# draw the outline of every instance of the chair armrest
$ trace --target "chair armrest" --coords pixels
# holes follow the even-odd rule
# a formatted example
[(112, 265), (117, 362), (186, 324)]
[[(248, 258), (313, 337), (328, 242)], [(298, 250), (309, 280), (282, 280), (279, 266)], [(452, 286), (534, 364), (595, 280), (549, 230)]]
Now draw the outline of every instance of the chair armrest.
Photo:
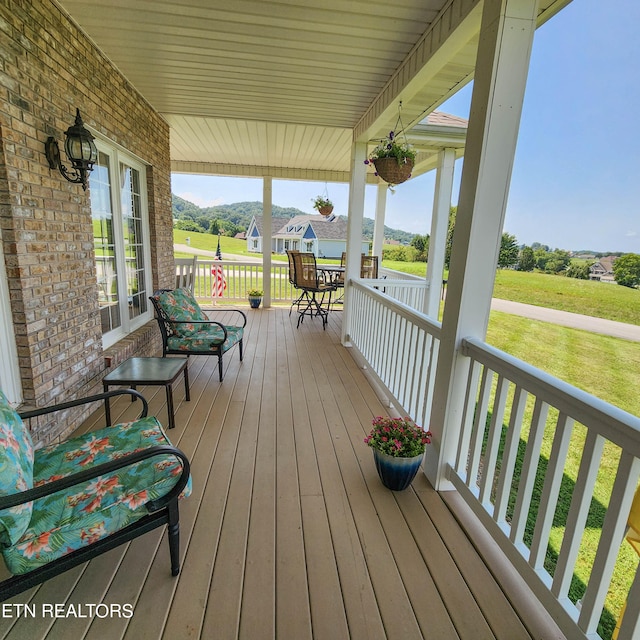
[(24, 419), (28, 419), (39, 416), (44, 415), (98, 401), (119, 395), (131, 395), (142, 401), (143, 405), (142, 412), (138, 419), (146, 417), (148, 413), (148, 404), (145, 398), (138, 392), (132, 389), (118, 389), (83, 398), (29, 411), (19, 412), (20, 417)]
[(185, 321), (179, 320), (165, 320), (166, 324), (170, 326), (172, 331), (176, 332), (174, 326), (182, 324), (197, 325), (203, 325), (207, 326), (216, 325), (223, 331), (224, 337), (223, 342), (227, 340), (228, 334), (226, 327), (221, 323), (216, 321), (210, 320), (206, 321), (186, 320)]
[(239, 309), (231, 308), (219, 308), (217, 309), (208, 309), (204, 312), (208, 315), (216, 312), (223, 313), (227, 313), (231, 312), (240, 314), (242, 318), (242, 325), (233, 325), (236, 326), (241, 326), (243, 329), (247, 323), (247, 317), (245, 313)]
[(185, 454), (180, 450), (174, 447), (166, 445), (157, 445), (131, 453), (115, 460), (110, 461), (34, 488), (0, 497), (0, 510), (30, 502), (112, 472), (154, 456), (171, 454), (180, 459), (183, 468), (179, 479), (172, 489), (160, 499), (147, 503), (147, 507), (151, 512), (156, 510), (179, 495), (188, 482), (190, 471), (190, 464)]

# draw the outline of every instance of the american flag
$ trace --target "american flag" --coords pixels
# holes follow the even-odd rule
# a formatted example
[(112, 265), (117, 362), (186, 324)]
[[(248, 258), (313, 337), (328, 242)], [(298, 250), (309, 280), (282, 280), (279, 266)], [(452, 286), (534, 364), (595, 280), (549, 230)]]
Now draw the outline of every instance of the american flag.
[(215, 263), (219, 258), (215, 258), (211, 271), (212, 277), (212, 299), (221, 298), (227, 286), (223, 266)]
[(222, 260), (222, 255), (220, 245), (220, 235), (218, 235), (218, 242), (215, 259), (211, 269), (212, 279), (212, 292), (211, 294), (213, 299), (222, 298), (224, 291), (227, 286), (223, 268), (221, 264), (216, 264), (216, 261)]

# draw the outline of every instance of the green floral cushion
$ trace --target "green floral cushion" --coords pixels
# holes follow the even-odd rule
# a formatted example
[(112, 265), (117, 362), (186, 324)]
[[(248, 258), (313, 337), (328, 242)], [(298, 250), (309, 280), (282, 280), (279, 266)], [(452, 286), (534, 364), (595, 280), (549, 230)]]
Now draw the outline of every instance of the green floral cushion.
[(227, 338), (225, 341), (223, 331), (216, 325), (209, 325), (193, 333), (192, 335), (184, 337), (177, 336), (169, 337), (167, 341), (168, 348), (171, 350), (178, 350), (194, 352), (210, 353), (212, 349), (222, 345), (222, 353), (226, 352), (243, 338), (243, 327), (231, 326), (225, 326), (227, 333)]
[[(0, 495), (4, 496), (32, 488), (33, 484), (33, 467), (34, 455), (32, 441), (29, 431), (16, 411), (11, 407), (1, 390), (0, 392)], [(0, 546), (5, 547), (13, 544), (24, 534), (31, 518), (32, 504), (28, 503), (0, 511)]]
[(181, 288), (155, 295), (154, 298), (157, 302), (169, 320), (178, 322), (172, 327), (176, 335), (181, 336), (189, 336), (200, 330), (203, 325), (195, 324), (191, 322), (208, 322), (209, 318), (202, 310), (189, 289)]
[[(166, 494), (175, 484), (182, 470), (181, 462), (172, 455), (156, 456), (33, 502), (32, 518), (22, 537), (11, 547), (1, 550), (6, 564), (13, 574), (25, 573), (79, 548), (87, 545), (131, 524), (148, 513), (145, 504)], [(151, 446), (171, 444), (157, 420), (152, 417), (104, 428), (36, 451), (34, 465), (34, 485), (37, 486)], [(188, 496), (191, 491), (191, 479), (180, 496)]]

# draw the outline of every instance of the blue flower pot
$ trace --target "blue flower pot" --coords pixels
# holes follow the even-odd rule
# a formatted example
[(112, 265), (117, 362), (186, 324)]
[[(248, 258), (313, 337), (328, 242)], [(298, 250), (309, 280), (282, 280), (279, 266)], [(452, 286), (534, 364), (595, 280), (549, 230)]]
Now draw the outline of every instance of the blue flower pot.
[(374, 449), (374, 459), (377, 471), (384, 486), (395, 491), (401, 491), (405, 489), (410, 485), (417, 473), (423, 458), (424, 454), (409, 458), (403, 457), (396, 457), (386, 454)]
[(249, 303), (251, 308), (257, 309), (260, 306), (262, 299), (261, 297), (248, 297)]

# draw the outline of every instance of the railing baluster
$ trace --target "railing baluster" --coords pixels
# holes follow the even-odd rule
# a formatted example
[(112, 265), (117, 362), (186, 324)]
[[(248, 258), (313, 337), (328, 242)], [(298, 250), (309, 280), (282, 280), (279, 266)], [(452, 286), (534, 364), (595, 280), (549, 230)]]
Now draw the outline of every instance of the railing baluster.
[(627, 517), (630, 510), (634, 492), (640, 473), (640, 460), (625, 452), (622, 452), (615, 481), (613, 487), (603, 525), (599, 543), (586, 592), (583, 598), (578, 624), (583, 629), (587, 635), (596, 631), (607, 592), (612, 576), (620, 545), (623, 540)]
[(495, 475), (498, 450), (502, 433), (502, 427), (506, 403), (509, 384), (507, 380), (499, 374), (494, 399), (492, 410), (491, 421), (483, 464), (483, 471), (480, 485), (479, 500), (489, 510)]
[(472, 437), (470, 443), (470, 453), (469, 468), (467, 476), (467, 484), (477, 497), (477, 483), (482, 454), (482, 446), (486, 429), (486, 420), (488, 413), (488, 408), (493, 377), (493, 373), (488, 367), (484, 367), (482, 373), (479, 396), (473, 426)]
[(574, 421), (565, 414), (560, 412), (557, 420), (555, 433), (541, 497), (531, 548), (529, 563), (535, 571), (543, 570), (548, 543), (557, 505), (566, 460), (573, 430)]
[(590, 506), (593, 490), (604, 445), (604, 439), (593, 430), (588, 430), (584, 446), (582, 457), (565, 527), (565, 532), (559, 554), (551, 587), (551, 591), (557, 599), (561, 601), (567, 597), (577, 558)]
[(549, 406), (537, 397), (535, 404), (521, 472), (514, 511), (510, 537), (512, 543), (518, 547), (522, 544), (530, 508), (533, 489), (535, 482), (540, 452)]
[(516, 462), (521, 434), (525, 408), (528, 395), (525, 390), (520, 387), (516, 387), (512, 402), (509, 421), (501, 464), (501, 469), (496, 492), (495, 505), (493, 516), (495, 521), (502, 526), (506, 523), (506, 518)]

